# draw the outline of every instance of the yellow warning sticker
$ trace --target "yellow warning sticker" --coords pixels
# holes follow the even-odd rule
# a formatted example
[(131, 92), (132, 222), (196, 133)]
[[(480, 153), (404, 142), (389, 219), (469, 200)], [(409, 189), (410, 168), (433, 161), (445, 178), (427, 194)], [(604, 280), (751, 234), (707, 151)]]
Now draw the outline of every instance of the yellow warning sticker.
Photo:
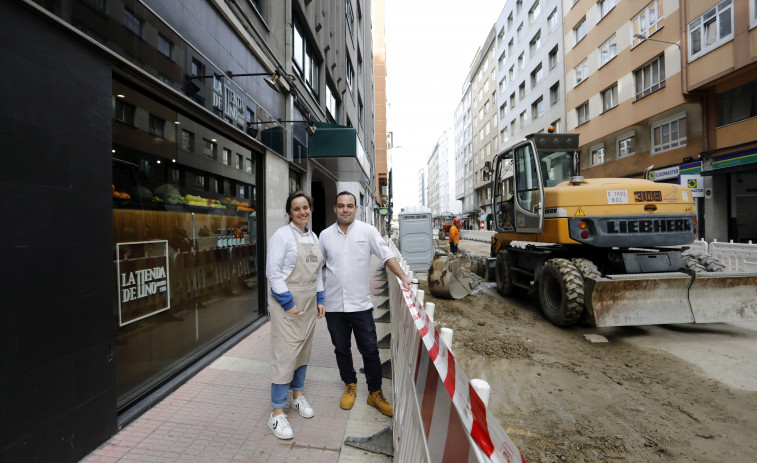
[(585, 216), (585, 214), (579, 206), (574, 216), (578, 217), (579, 216)]

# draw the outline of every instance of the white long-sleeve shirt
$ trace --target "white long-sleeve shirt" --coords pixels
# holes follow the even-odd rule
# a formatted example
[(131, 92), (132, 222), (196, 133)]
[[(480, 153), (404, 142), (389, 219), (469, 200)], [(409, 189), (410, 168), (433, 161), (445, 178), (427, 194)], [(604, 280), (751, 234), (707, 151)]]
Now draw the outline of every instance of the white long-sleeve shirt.
[[(266, 270), (266, 275), (272, 291), (278, 294), (281, 294), (289, 291), (285, 281), (293, 270), (296, 263), (297, 255), (297, 243), (292, 233), (292, 229), (296, 233), (299, 240), (304, 243), (313, 243), (318, 244), (318, 239), (312, 230), (303, 233), (295, 226), (290, 223), (277, 229), (269, 240), (267, 247)], [(317, 291), (323, 291), (322, 266), (317, 270), (316, 281), (316, 287)]]
[(354, 312), (372, 309), (370, 297), (370, 263), (371, 255), (375, 255), (382, 264), (395, 256), (376, 228), (363, 222), (355, 220), (349, 227), (345, 234), (336, 223), (321, 232), (319, 242), (324, 258), (325, 296), (326, 312)]

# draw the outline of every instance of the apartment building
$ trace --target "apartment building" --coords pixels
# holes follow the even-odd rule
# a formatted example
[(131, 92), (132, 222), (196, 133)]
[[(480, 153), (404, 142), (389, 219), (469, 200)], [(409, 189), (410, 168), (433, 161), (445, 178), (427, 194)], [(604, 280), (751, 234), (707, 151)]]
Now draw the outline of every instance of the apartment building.
[[(8, 221), (0, 245), (5, 278), (4, 319), (9, 346), (0, 378), (3, 429), (0, 461), (77, 462), (172, 389), (171, 379), (218, 355), (218, 347), (264, 322), (266, 311), (265, 257), (267, 237), (286, 222), (284, 198), (298, 188), (313, 194), (317, 205), (329, 204), (338, 190), (351, 190), (361, 205), (360, 218), (371, 220), (376, 192), (371, 0), (304, 0), (229, 2), (222, 0), (114, 0), (50, 1), (14, 0), (0, 2), (0, 25), (5, 39), (0, 56), (9, 73), (3, 93), (4, 164), (0, 190), (28, 199), (11, 202), (6, 209)], [(312, 228), (317, 232), (336, 219), (331, 207), (315, 207)], [(35, 234), (13, 232), (33, 227), (47, 232)], [(154, 277), (151, 282), (136, 283), (146, 272)]]
[(426, 167), (422, 167), (418, 172), (418, 197), (419, 205), (428, 207), (429, 203), (427, 196), (427, 172)]
[(471, 225), (470, 217), (478, 215), (478, 209), (475, 200), (475, 192), (473, 186), (473, 156), (472, 133), (471, 94), (471, 85), (467, 79), (463, 87), (463, 95), (455, 110), (454, 121), (455, 157), (455, 198), (461, 201), (461, 215), (463, 224), (466, 228)]
[(433, 216), (437, 216), (443, 213), (448, 212), (455, 214), (460, 214), (462, 210), (461, 203), (455, 196), (455, 149), (452, 128), (444, 130), (434, 147), (427, 161), (427, 190), (428, 206), (431, 210)]
[(474, 204), (477, 208), (469, 218), (479, 228), (488, 228), (485, 222), (490, 221), (491, 205), (491, 191), (489, 182), (485, 172), (485, 166), (491, 159), (498, 149), (498, 142), (497, 131), (498, 121), (496, 83), (495, 32), (492, 28), (473, 62), (470, 73), (472, 129)]
[(704, 198), (704, 231), (707, 239), (730, 240), (737, 242), (757, 242), (757, 173), (757, 0), (703, 0), (695, 2), (681, 2), (681, 15), (684, 26), (681, 40), (685, 58), (683, 64), (685, 92), (700, 96), (704, 108), (703, 121), (703, 150), (694, 158), (701, 162), (704, 184), (698, 191)]
[(507, 2), (495, 26), (497, 33), (496, 45), (498, 106), (499, 122), (498, 130), (500, 147), (504, 147), (524, 138), (528, 134), (545, 131), (551, 125), (558, 132), (565, 131), (566, 110), (565, 99), (565, 74), (562, 17), (563, 19), (562, 0), (536, 0), (530, 1), (512, 0)]

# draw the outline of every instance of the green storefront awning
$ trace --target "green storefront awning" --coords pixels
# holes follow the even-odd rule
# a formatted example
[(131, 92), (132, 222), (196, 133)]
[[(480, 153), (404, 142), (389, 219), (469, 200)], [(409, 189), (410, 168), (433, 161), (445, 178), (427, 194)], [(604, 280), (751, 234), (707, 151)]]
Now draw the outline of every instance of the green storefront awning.
[(367, 157), (358, 137), (356, 129), (340, 125), (321, 122), (315, 122), (316, 132), (308, 139), (308, 157), (317, 161), (332, 173), (341, 181), (367, 181), (370, 169)]

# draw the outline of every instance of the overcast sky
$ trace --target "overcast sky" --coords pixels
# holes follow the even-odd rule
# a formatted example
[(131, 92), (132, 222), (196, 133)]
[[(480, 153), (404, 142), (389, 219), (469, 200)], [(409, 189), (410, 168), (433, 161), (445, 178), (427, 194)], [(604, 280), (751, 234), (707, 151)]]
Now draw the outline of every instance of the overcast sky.
[(506, 0), (386, 0), (385, 12), (386, 18), (387, 90), (388, 110), (387, 121), (388, 131), (393, 132), (395, 148), (391, 150), (393, 177), (393, 195), (394, 213), (399, 213), (402, 207), (419, 204), (418, 172), (425, 164), (434, 146), (445, 128), (452, 127), (455, 109), (462, 96), (462, 87), (476, 52), (483, 43), (505, 4)]

